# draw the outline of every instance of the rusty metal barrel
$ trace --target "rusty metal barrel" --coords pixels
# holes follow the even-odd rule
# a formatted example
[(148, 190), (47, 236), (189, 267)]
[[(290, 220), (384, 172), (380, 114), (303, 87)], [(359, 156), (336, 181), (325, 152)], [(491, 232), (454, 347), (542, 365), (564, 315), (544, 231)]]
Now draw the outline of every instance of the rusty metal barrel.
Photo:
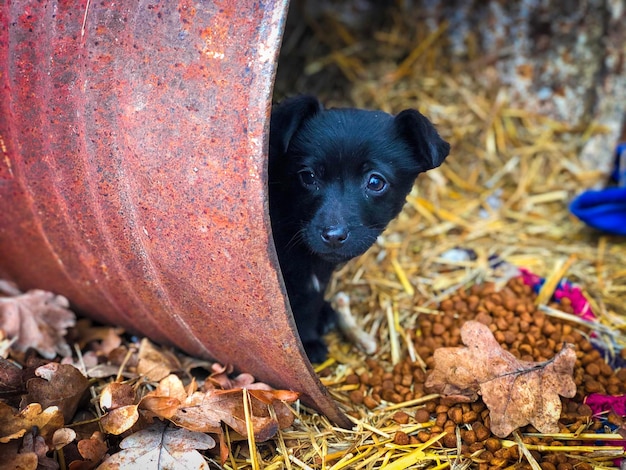
[(350, 424), (316, 376), (302, 348), (287, 299), (271, 235), (267, 199), (267, 140), (272, 88), (287, 8), (287, 0), (140, 2), (93, 2), (78, 0), (66, 2), (4, 1), (0, 7), (0, 276), (15, 281), (22, 289), (44, 288), (67, 296), (75, 309), (107, 324), (119, 325), (197, 356), (209, 357), (252, 374), (275, 387), (301, 391), (305, 402), (344, 427)]

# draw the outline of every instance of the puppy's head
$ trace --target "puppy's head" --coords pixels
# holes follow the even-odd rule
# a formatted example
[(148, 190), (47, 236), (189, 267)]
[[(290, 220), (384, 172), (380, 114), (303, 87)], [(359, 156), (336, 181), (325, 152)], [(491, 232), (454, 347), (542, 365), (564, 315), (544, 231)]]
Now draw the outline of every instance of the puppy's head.
[(280, 200), (271, 203), (281, 209), (282, 216), (298, 223), (298, 235), (311, 252), (330, 262), (339, 263), (364, 253), (373, 243), (389, 222), (399, 213), (418, 174), (439, 166), (449, 153), (449, 144), (440, 137), (431, 123), (416, 110), (406, 110), (394, 117), (384, 112), (353, 109), (324, 109), (315, 97), (303, 96), (287, 100), (273, 109), (271, 122), (270, 145), (272, 184), (280, 185)]

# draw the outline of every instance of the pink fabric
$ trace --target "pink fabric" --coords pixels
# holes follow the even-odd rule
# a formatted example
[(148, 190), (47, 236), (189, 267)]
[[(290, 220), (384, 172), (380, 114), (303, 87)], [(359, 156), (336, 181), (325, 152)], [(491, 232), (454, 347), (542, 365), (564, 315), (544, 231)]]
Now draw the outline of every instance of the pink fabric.
[[(571, 302), (572, 308), (576, 315), (586, 320), (593, 320), (595, 317), (589, 303), (579, 287), (574, 285), (566, 280), (561, 280), (556, 289), (554, 295), (554, 299), (558, 301), (564, 298), (568, 298)], [(545, 280), (525, 268), (518, 269), (525, 284), (530, 286), (534, 289), (538, 291), (543, 284)]]
[(614, 396), (599, 394), (590, 394), (585, 399), (585, 403), (593, 410), (594, 416), (607, 411), (611, 411), (618, 415), (623, 417), (626, 416), (626, 395)]

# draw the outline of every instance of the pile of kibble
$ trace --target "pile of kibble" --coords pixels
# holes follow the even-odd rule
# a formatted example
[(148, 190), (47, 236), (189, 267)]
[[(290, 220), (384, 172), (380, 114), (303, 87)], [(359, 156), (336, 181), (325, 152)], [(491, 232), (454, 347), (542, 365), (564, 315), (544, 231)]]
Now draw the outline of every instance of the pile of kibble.
[[(551, 358), (567, 343), (575, 344), (577, 359), (573, 375), (578, 391), (573, 399), (563, 399), (563, 410), (559, 425), (563, 433), (575, 432), (583, 426), (588, 433), (600, 430), (605, 424), (592, 416), (591, 408), (583, 403), (584, 397), (591, 393), (618, 395), (626, 393), (626, 369), (613, 370), (588, 340), (578, 326), (548, 316), (535, 308), (533, 290), (519, 278), (514, 278), (502, 289), (497, 291), (492, 283), (475, 285), (468, 289), (459, 291), (439, 304), (440, 315), (421, 315), (418, 319), (418, 329), (413, 333), (415, 349), (426, 365), (426, 371), (408, 358), (393, 367), (373, 359), (367, 360), (367, 371), (347, 376), (346, 382), (359, 387), (350, 393), (351, 402), (372, 409), (384, 402), (399, 403), (420, 398), (427, 394), (424, 388), (425, 377), (433, 367), (433, 353), (436, 348), (462, 346), (459, 329), (466, 320), (473, 319), (488, 325), (503, 348), (522, 360), (540, 362)], [(444, 431), (449, 431), (438, 444), (450, 448), (457, 448), (456, 428), (460, 430), (462, 455), (478, 455), (474, 459), (480, 469), (502, 468), (517, 463), (520, 457), (518, 446), (502, 447), (502, 441), (491, 434), (489, 427), (489, 412), (482, 401), (449, 406), (436, 399), (427, 402), (411, 415), (402, 411), (396, 413), (393, 419), (400, 424), (435, 422), (432, 426), (408, 435), (401, 431), (397, 432), (394, 440), (399, 445), (422, 443)], [(533, 450), (533, 455), (544, 470), (592, 469), (591, 465), (578, 459), (567, 456), (567, 452), (540, 452)], [(550, 438), (524, 437), (526, 444), (571, 446), (586, 444), (580, 441), (557, 442)], [(571, 305), (568, 299), (552, 306), (571, 314)], [(615, 424), (621, 424), (621, 417), (609, 413), (606, 419)], [(531, 426), (527, 426), (522, 432), (538, 432)], [(625, 349), (620, 354), (626, 359)]]

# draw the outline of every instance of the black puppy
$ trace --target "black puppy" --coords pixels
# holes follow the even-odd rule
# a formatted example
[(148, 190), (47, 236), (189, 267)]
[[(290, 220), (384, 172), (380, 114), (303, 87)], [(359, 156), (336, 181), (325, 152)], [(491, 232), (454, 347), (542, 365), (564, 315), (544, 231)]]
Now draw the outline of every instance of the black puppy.
[(337, 265), (364, 253), (375, 241), (388, 224), (401, 210), (418, 174), (439, 166), (448, 154), (450, 146), (439, 135), (431, 123), (416, 110), (406, 110), (394, 117), (384, 112), (353, 109), (324, 109), (315, 97), (300, 96), (286, 100), (274, 107), (271, 115), (269, 173), (270, 214), (274, 239), (288, 295), (298, 329), (309, 359), (313, 362), (323, 362), (328, 351), (321, 337), (334, 325), (336, 313), (323, 296), (332, 273)]

